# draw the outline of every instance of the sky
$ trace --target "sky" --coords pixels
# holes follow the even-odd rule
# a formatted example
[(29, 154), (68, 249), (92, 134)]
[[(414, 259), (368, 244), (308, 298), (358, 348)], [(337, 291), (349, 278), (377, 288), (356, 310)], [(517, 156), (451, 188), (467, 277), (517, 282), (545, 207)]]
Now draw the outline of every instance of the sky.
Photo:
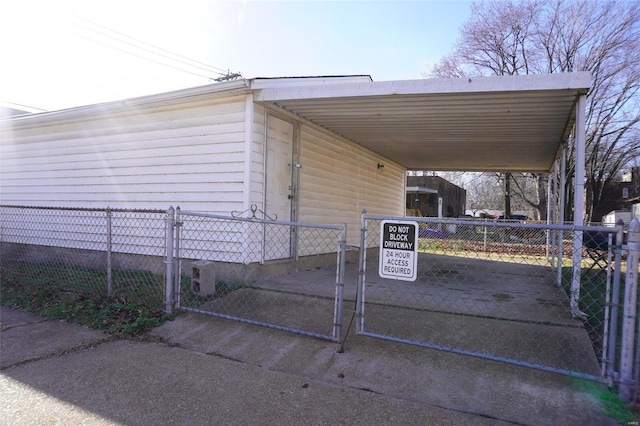
[(461, 26), (470, 16), (471, 2), (426, 0), (405, 2), (363, 1), (232, 1), (184, 0), (167, 2), (155, 0), (79, 0), (0, 0), (0, 100), (3, 104), (42, 110), (54, 110), (146, 95), (213, 83), (213, 79), (230, 72), (240, 72), (244, 78), (265, 77), (339, 75), (370, 75), (375, 81), (418, 79), (454, 47)]

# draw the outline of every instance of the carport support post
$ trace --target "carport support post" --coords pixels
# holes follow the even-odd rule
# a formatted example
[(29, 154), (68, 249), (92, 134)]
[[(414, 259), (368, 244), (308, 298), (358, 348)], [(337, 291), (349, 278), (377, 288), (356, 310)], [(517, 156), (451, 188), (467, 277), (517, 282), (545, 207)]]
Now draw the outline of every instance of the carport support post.
[(172, 206), (167, 210), (166, 219), (166, 261), (165, 284), (165, 311), (167, 314), (171, 314), (173, 310), (173, 290), (174, 284), (173, 280), (174, 270), (174, 217), (175, 211)]
[[(558, 224), (556, 213), (557, 213), (558, 199), (557, 189), (558, 175), (558, 159), (556, 158), (553, 167), (553, 172), (549, 178), (548, 201), (548, 214), (547, 223)], [(557, 261), (559, 254), (555, 249), (555, 245), (557, 241), (557, 230), (553, 229), (547, 231), (547, 254), (550, 258), (552, 267), (558, 270), (559, 268)]]
[[(564, 209), (566, 194), (565, 188), (566, 170), (566, 143), (563, 143), (560, 162), (560, 177), (558, 183), (559, 199), (560, 197), (558, 212), (558, 224), (564, 225), (565, 219), (565, 214)], [(557, 277), (556, 284), (560, 287), (562, 287), (563, 248), (564, 231), (561, 229), (557, 231), (557, 239), (554, 243), (557, 254)]]
[(575, 144), (575, 181), (574, 204), (574, 215), (573, 219), (575, 227), (581, 229), (574, 229), (573, 248), (573, 271), (570, 298), (571, 312), (573, 317), (585, 318), (587, 315), (580, 311), (579, 307), (579, 303), (581, 284), (581, 270), (583, 239), (583, 232), (581, 228), (584, 224), (584, 193), (585, 171), (585, 113), (586, 95), (579, 95), (576, 107)]
[(636, 333), (635, 326), (637, 306), (638, 270), (640, 246), (640, 221), (634, 217), (629, 227), (627, 248), (628, 248), (626, 279), (625, 281), (624, 310), (622, 332), (619, 393), (624, 400), (630, 401), (633, 395), (633, 391), (637, 386), (633, 379), (635, 338)]

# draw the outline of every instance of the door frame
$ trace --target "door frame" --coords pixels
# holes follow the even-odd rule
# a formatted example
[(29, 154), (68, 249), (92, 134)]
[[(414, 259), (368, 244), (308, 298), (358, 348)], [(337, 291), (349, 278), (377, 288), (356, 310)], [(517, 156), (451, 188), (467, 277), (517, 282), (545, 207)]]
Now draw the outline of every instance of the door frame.
[[(283, 121), (292, 125), (292, 149), (289, 166), (291, 169), (291, 179), (289, 192), (291, 197), (290, 200), (290, 215), (286, 218), (277, 217), (277, 221), (292, 222), (296, 222), (298, 218), (299, 170), (300, 170), (299, 155), (300, 125), (298, 121), (286, 116), (267, 109), (265, 115), (264, 151), (263, 174), (264, 178), (263, 189), (263, 205), (266, 212), (268, 208), (267, 197), (267, 172), (269, 128), (269, 119), (272, 117)], [(297, 259), (297, 231), (295, 227), (290, 227), (290, 259)], [(266, 234), (263, 239), (263, 244), (266, 244)], [(265, 261), (264, 256), (265, 251), (263, 249), (263, 261)]]

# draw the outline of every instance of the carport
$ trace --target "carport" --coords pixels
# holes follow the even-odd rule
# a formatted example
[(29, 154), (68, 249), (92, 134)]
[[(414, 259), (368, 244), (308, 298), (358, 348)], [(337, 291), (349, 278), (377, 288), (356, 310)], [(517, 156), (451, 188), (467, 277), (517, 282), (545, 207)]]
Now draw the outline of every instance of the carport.
[[(338, 134), (412, 170), (523, 172), (552, 173), (551, 183), (564, 180), (564, 161), (569, 143), (574, 142), (575, 163), (574, 226), (582, 226), (584, 213), (585, 101), (590, 85), (590, 72), (557, 74), (375, 82), (365, 77), (342, 84), (327, 79), (326, 83), (314, 85), (300, 84), (266, 85), (262, 89), (258, 80), (253, 82), (254, 100), (281, 108)], [(580, 315), (577, 303), (580, 287), (580, 263), (583, 232), (574, 232), (573, 248), (572, 313)], [(559, 188), (558, 193), (549, 184), (551, 212), (564, 204), (564, 185), (552, 185)], [(550, 223), (563, 223), (562, 208), (557, 215), (550, 215)]]

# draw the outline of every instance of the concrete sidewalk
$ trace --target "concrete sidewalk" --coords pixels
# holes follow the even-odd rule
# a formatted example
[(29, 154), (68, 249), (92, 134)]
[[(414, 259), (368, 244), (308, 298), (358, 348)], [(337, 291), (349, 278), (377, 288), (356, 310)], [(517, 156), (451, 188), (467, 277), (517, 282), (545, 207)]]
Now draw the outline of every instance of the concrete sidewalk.
[(337, 353), (338, 345), (317, 339), (186, 312), (155, 330), (141, 341), (117, 340), (98, 331), (59, 321), (46, 321), (35, 315), (1, 306), (0, 387), (0, 424), (124, 424), (128, 425), (199, 424), (286, 424), (297, 425), (346, 424), (377, 425), (382, 424), (579, 425), (617, 424), (604, 416), (601, 402), (586, 391), (579, 381), (554, 374), (485, 360), (350, 335), (344, 353)]

